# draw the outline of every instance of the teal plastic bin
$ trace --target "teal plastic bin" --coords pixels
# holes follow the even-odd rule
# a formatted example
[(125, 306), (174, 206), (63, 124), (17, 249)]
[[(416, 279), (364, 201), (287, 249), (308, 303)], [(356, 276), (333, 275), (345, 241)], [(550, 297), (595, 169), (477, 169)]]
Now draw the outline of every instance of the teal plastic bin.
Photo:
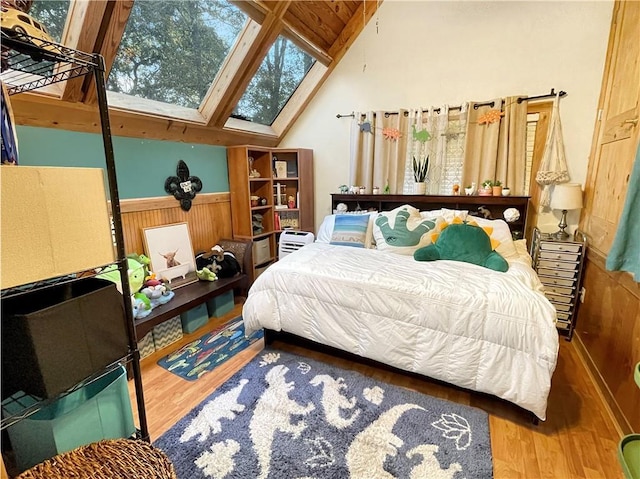
[(182, 326), (183, 333), (191, 333), (208, 323), (209, 317), (207, 305), (204, 303), (180, 315)]
[(216, 296), (207, 302), (208, 313), (210, 317), (219, 317), (223, 316), (233, 310), (234, 306), (234, 296), (233, 289), (222, 294)]
[[(80, 446), (104, 439), (126, 438), (135, 434), (135, 428), (127, 384), (126, 371), (124, 367), (119, 367), (87, 385), (63, 397), (51, 404), (8, 428), (8, 434), (15, 456), (17, 466), (21, 472), (47, 459)], [(1, 402), (4, 415), (14, 415), (38, 401), (31, 396), (19, 392)]]

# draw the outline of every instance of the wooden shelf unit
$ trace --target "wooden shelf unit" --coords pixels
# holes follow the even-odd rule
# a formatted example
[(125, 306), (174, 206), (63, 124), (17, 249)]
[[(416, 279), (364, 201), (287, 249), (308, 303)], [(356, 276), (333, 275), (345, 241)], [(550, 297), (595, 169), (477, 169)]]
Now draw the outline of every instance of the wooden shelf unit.
[[(231, 202), (232, 226), (234, 239), (251, 239), (254, 243), (253, 270), (248, 272), (251, 284), (263, 269), (277, 260), (278, 242), (282, 228), (277, 228), (276, 216), (285, 217), (288, 225), (295, 225), (291, 229), (314, 232), (313, 151), (309, 149), (295, 148), (271, 148), (247, 145), (227, 148), (227, 155)], [(286, 163), (286, 170), (280, 169), (280, 176), (276, 177), (276, 161)], [(293, 208), (288, 207), (289, 197), (293, 197)], [(259, 177), (251, 176), (252, 169), (259, 173)], [(261, 221), (255, 221), (255, 215), (262, 215)], [(278, 192), (282, 195), (279, 202)], [(254, 223), (262, 227), (255, 228)], [(257, 196), (258, 205), (254, 204)], [(284, 207), (278, 208), (278, 203)]]

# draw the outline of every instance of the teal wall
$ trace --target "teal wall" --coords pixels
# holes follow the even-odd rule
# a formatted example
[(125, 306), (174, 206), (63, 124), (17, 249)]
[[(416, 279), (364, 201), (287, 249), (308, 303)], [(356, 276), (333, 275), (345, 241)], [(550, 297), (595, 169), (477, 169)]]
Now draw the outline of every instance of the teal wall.
[[(121, 199), (168, 196), (164, 189), (166, 177), (175, 176), (179, 159), (185, 161), (190, 171), (190, 175), (199, 177), (204, 185), (201, 193), (229, 192), (228, 172), (226, 158), (226, 147), (190, 144), (166, 141), (117, 137), (112, 138), (118, 184), (118, 192)], [(105, 167), (105, 160), (103, 142), (100, 134), (74, 132), (63, 130), (22, 126), (17, 126), (19, 164), (31, 166), (54, 166)]]

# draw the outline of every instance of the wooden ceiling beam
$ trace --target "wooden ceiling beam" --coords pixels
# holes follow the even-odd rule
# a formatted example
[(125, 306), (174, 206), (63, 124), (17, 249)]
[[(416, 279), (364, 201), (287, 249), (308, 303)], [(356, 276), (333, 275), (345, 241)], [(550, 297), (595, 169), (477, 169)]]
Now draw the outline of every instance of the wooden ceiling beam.
[[(190, 143), (224, 146), (243, 144), (253, 144), (268, 147), (276, 146), (279, 138), (269, 126), (257, 125), (251, 130), (238, 130), (234, 124), (228, 129), (208, 127), (203, 125), (169, 119), (153, 115), (110, 108), (110, 129), (113, 136), (154, 139)], [(16, 124), (47, 128), (56, 128), (72, 131), (101, 134), (101, 126), (97, 105), (65, 102), (30, 93), (12, 96), (12, 103)]]
[(364, 1), (359, 6), (357, 11), (352, 17), (329, 50), (329, 54), (334, 60), (334, 64), (327, 73), (327, 75), (331, 72), (337, 63), (339, 62), (361, 32), (368, 23), (384, 0), (374, 1)]
[[(90, 1), (83, 0), (72, 0), (69, 7), (69, 12), (67, 18), (67, 22), (61, 43), (71, 48), (85, 52), (93, 52), (95, 51), (107, 5), (107, 0), (101, 0)], [(84, 94), (83, 87), (86, 77), (79, 77), (68, 80), (65, 84), (62, 99), (64, 101), (77, 102), (82, 100)]]
[[(128, 19), (134, 4), (134, 0), (108, 0), (108, 3), (101, 27), (100, 32), (95, 51), (100, 53), (104, 57), (105, 67), (104, 77), (106, 81), (118, 51), (121, 39), (127, 24)], [(84, 98), (84, 102), (88, 104), (95, 104), (97, 101), (95, 85), (95, 80), (91, 79)]]

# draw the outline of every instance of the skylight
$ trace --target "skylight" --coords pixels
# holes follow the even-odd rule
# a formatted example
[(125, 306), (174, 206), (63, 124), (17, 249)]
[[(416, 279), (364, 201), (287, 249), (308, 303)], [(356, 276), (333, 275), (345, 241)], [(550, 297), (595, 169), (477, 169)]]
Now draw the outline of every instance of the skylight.
[(232, 116), (265, 125), (271, 125), (312, 66), (316, 60), (283, 36), (279, 36), (272, 46), (235, 109)]
[(194, 109), (198, 108), (235, 41), (247, 18), (238, 8), (226, 1), (203, 0), (183, 1), (141, 0), (135, 2), (122, 38), (119, 50), (109, 76), (107, 86), (108, 90)]

